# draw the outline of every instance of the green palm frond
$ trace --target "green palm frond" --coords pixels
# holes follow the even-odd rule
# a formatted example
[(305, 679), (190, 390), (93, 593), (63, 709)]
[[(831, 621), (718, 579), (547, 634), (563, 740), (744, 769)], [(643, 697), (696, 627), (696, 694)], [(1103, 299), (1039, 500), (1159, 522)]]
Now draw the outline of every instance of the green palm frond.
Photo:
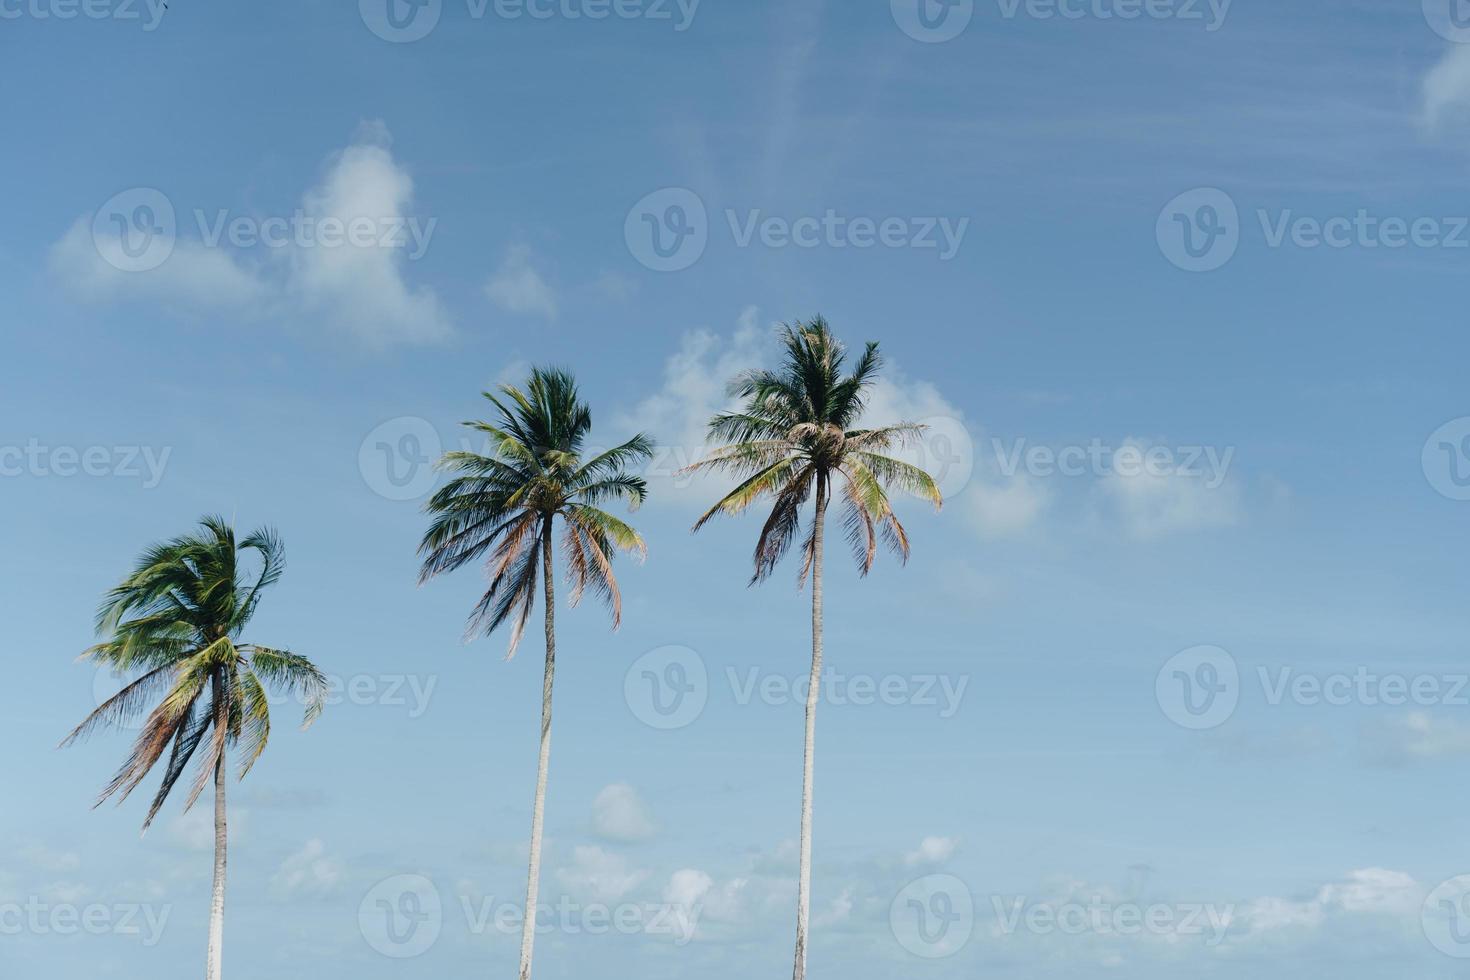
[(104, 639), (84, 652), (81, 658), (124, 675), (137, 674), (122, 690), (92, 712), (61, 744), (69, 746), (103, 728), (143, 721), (130, 753), (96, 802), (125, 801), (168, 754), (162, 780), (150, 806), (144, 827), (150, 826), (191, 761), (199, 767), (185, 807), (194, 803), (228, 748), (244, 738), (242, 777), (263, 751), (269, 728), (268, 702), (258, 690), (260, 676), (281, 680), (304, 696), (309, 721), (319, 713), (326, 688), (324, 675), (303, 658), (240, 642), (239, 637), (252, 618), (265, 591), (278, 581), (285, 567), (283, 542), (272, 529), (259, 529), (240, 539), (223, 517), (203, 517), (196, 531), (146, 548), (129, 575), (107, 595), (98, 612), (97, 627)]
[(531, 616), (555, 521), (564, 522), (562, 546), (574, 602), (590, 591), (608, 600), (616, 627), (621, 610), (611, 562), (614, 551), (644, 551), (643, 541), (631, 527), (600, 508), (618, 499), (635, 511), (648, 497), (647, 481), (633, 469), (654, 457), (653, 442), (642, 433), (612, 448), (596, 452), (587, 449), (593, 418), (569, 372), (537, 367), (523, 386), (506, 385), (484, 395), (496, 411), (496, 419), (465, 424), (491, 437), (483, 453), (449, 453), (439, 463), (453, 478), (425, 505), (432, 521), (420, 544), (421, 582), (483, 559), (489, 584), (468, 618), (467, 639), (510, 625), (509, 657), (515, 653)]
[[(889, 489), (899, 489), (941, 505), (942, 499), (935, 481), (919, 467), (885, 455), (887, 451), (914, 446), (925, 428), (917, 423), (901, 422), (877, 428), (857, 428), (867, 408), (869, 394), (884, 364), (877, 343), (868, 343), (848, 371), (846, 351), (821, 316), (809, 322), (783, 326), (779, 338), (784, 356), (777, 369), (746, 371), (731, 382), (730, 394), (744, 402), (737, 410), (718, 414), (709, 423), (709, 438), (718, 448), (683, 472), (717, 471), (737, 475), (742, 481), (699, 518), (694, 527), (697, 532), (717, 514), (737, 514), (769, 497), (773, 505), (757, 541), (752, 584), (767, 578), (795, 542), (802, 525), (802, 508), (814, 495), (823, 510), (835, 495), (843, 499), (845, 530), (859, 569), (864, 575), (871, 569), (880, 540), (906, 560), (910, 542), (888, 499)], [(802, 546), (803, 564), (798, 582), (804, 583), (814, 555), (815, 521)]]
[(270, 707), (267, 693), (259, 677), (252, 670), (244, 669), (238, 674), (238, 686), (240, 694), (241, 738), (240, 778), (244, 778), (264, 751), (269, 740), (270, 730)]
[(250, 644), (244, 648), (248, 653), (248, 660), (242, 664), (243, 673), (263, 681), (267, 687), (294, 695), (303, 706), (303, 729), (309, 728), (320, 716), (324, 708), (329, 688), (328, 679), (312, 662), (303, 656), (286, 651)]

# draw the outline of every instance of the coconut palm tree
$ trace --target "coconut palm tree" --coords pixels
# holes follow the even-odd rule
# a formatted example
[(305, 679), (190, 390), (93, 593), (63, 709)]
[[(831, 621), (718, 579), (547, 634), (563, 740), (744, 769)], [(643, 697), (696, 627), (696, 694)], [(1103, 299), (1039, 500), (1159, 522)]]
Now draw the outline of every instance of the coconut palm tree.
[(868, 392), (882, 365), (877, 343), (869, 343), (849, 374), (843, 375), (845, 352), (821, 316), (807, 323), (783, 326), (784, 363), (777, 371), (757, 370), (740, 375), (730, 386), (730, 395), (744, 401), (742, 409), (717, 415), (709, 423), (710, 438), (719, 448), (687, 470), (726, 472), (743, 480), (695, 523), (696, 532), (719, 514), (738, 514), (760, 499), (771, 498), (774, 504), (760, 533), (755, 553), (752, 585), (768, 579), (801, 530), (805, 504), (815, 498), (809, 529), (803, 544), (799, 588), (812, 579), (812, 661), (806, 709), (797, 923), (794, 980), (803, 980), (806, 969), (810, 896), (812, 807), (815, 717), (823, 659), (823, 566), (827, 504), (840, 493), (844, 506), (844, 529), (862, 575), (872, 568), (880, 539), (906, 562), (909, 552), (908, 536), (889, 503), (889, 488), (901, 489), (932, 501), (937, 509), (943, 502), (935, 482), (923, 469), (885, 454), (917, 440), (924, 427), (908, 422), (876, 428), (859, 428)]
[[(218, 516), (202, 519), (199, 531), (148, 548), (127, 578), (106, 596), (95, 626), (103, 641), (85, 651), (81, 657), (122, 675), (141, 674), (99, 707), (61, 743), (65, 747), (107, 726), (128, 726), (147, 713), (131, 753), (96, 803), (115, 797), (125, 801), (168, 752), (164, 775), (142, 826), (146, 832), (190, 764), (198, 757), (184, 810), (190, 810), (212, 780), (214, 792), (215, 857), (206, 980), (220, 980), (227, 852), (227, 750), (238, 747), (238, 775), (242, 780), (262, 754), (271, 733), (267, 688), (294, 694), (305, 706), (304, 727), (309, 727), (322, 710), (327, 689), (326, 677), (303, 656), (240, 640), (241, 633), (257, 609), (263, 590), (277, 581), (284, 567), (282, 542), (272, 529), (258, 530), (238, 542), (233, 528)], [(260, 565), (252, 580), (239, 558), (252, 552)]]
[(508, 658), (513, 657), (535, 605), (538, 572), (544, 589), (545, 653), (538, 773), (534, 800), (527, 891), (519, 969), (520, 980), (530, 980), (534, 941), (545, 800), (549, 761), (555, 655), (554, 524), (562, 519), (562, 547), (574, 607), (589, 589), (608, 604), (615, 630), (621, 619), (620, 593), (610, 562), (616, 550), (645, 553), (644, 541), (634, 529), (600, 507), (621, 497), (634, 511), (647, 498), (646, 482), (626, 469), (653, 456), (652, 443), (641, 433), (621, 445), (582, 459), (592, 420), (570, 373), (536, 368), (523, 389), (502, 384), (498, 394), (484, 393), (499, 415), (495, 422), (468, 422), (464, 425), (488, 436), (487, 453), (455, 452), (445, 454), (439, 465), (455, 475), (426, 505), (433, 520), (421, 543), (421, 583), (484, 557), (489, 586), (469, 619), (466, 636), (487, 635), (506, 623), (511, 623)]

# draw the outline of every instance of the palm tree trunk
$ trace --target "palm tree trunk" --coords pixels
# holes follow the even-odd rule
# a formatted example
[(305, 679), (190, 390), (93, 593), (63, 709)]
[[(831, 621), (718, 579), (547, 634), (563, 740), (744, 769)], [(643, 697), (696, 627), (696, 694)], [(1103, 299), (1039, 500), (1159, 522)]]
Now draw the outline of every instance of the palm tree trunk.
[[(215, 841), (213, 881), (206, 980), (220, 980), (222, 973), (222, 956), (227, 857), (226, 758), (222, 752), (216, 761), (214, 805)], [(228, 725), (227, 703), (224, 697), (220, 678), (215, 676), (215, 723), (221, 731)]]
[(527, 892), (521, 946), (519, 980), (530, 980), (536, 924), (536, 907), (538, 896), (545, 798), (549, 765), (553, 683), (555, 670), (554, 587), (552, 560), (552, 522), (548, 517), (542, 529), (542, 557), (545, 600), (545, 635), (546, 647), (542, 702), (541, 739), (531, 838)]
[(793, 980), (804, 980), (806, 973), (811, 882), (811, 844), (815, 727), (815, 715), (818, 702), (823, 658), (823, 540), (827, 487), (825, 477), (818, 475), (816, 506), (813, 531), (812, 578), (812, 662), (805, 716), (805, 737), (801, 826), (796, 948)]

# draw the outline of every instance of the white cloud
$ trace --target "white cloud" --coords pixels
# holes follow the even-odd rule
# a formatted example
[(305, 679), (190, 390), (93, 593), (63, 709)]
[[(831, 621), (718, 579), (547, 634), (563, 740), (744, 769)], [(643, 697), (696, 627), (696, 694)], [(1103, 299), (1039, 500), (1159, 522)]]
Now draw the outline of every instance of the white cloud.
[(917, 850), (907, 853), (904, 858), (905, 865), (909, 867), (943, 864), (952, 857), (958, 845), (958, 840), (953, 838), (931, 836), (923, 838)]
[(554, 321), (558, 314), (558, 303), (553, 290), (532, 265), (529, 246), (519, 245), (511, 248), (499, 268), (485, 284), (486, 296), (499, 307), (513, 314), (539, 316)]
[(126, 271), (120, 241), (93, 237), (90, 217), (79, 218), (49, 250), (50, 272), (81, 300), (100, 303), (146, 303), (183, 317), (231, 316), (250, 323), (297, 321), (335, 331), (373, 349), (443, 340), (453, 332), (450, 318), (432, 289), (410, 286), (404, 277), (409, 255), (428, 247), (436, 221), (412, 216), (413, 180), (391, 155), (386, 127), (376, 123), (365, 125), (351, 144), (330, 157), (320, 183), (304, 193), (299, 211), (312, 228), (320, 228), (323, 219), (339, 219), (345, 227), (362, 218), (377, 223), (372, 245), (346, 237), (335, 245), (321, 245), (321, 235), (302, 236), (291, 230), (276, 246), (230, 247), (221, 240), (206, 244), (220, 217), (206, 208), (197, 222), (194, 208), (178, 210), (178, 237), (163, 264), (145, 271)]
[(1470, 46), (1456, 44), (1451, 46), (1445, 55), (1426, 75), (1422, 84), (1422, 99), (1421, 120), (1426, 127), (1433, 128), (1438, 126), (1445, 114), (1452, 110), (1462, 111), (1470, 107)]
[(854, 889), (849, 887), (843, 890), (839, 896), (831, 901), (825, 909), (819, 909), (812, 917), (812, 925), (817, 928), (831, 928), (839, 926), (848, 922), (854, 909)]
[(1031, 528), (1044, 511), (1049, 501), (1048, 491), (1034, 480), (1018, 476), (993, 482), (976, 481), (962, 497), (963, 515), (983, 537), (1002, 537), (1018, 534)]
[(303, 897), (320, 897), (329, 895), (336, 891), (343, 878), (343, 872), (339, 864), (327, 856), (324, 843), (318, 839), (311, 839), (301, 849), (287, 858), (273, 876), (270, 885), (272, 893), (280, 898)]
[(1403, 716), (1386, 720), (1364, 730), (1364, 746), (1374, 762), (1393, 766), (1445, 756), (1460, 756), (1470, 754), (1470, 726), (1446, 719), (1434, 717), (1424, 711), (1414, 711)]
[(127, 272), (120, 241), (94, 240), (89, 219), (80, 217), (51, 249), (48, 262), (52, 273), (81, 298), (91, 302), (106, 302), (122, 299), (140, 300), (158, 303), (175, 312), (196, 315), (213, 311), (249, 308), (270, 301), (272, 291), (258, 272), (233, 259), (229, 253), (192, 240), (178, 240), (169, 259), (157, 268), (146, 272)]
[(738, 374), (762, 363), (767, 332), (758, 327), (759, 312), (751, 306), (742, 313), (732, 336), (726, 338), (704, 329), (685, 334), (676, 353), (665, 363), (663, 384), (656, 392), (616, 418), (617, 431), (641, 431), (649, 434), (659, 448), (650, 468), (649, 478), (659, 481), (653, 502), (666, 502), (670, 499), (704, 502), (724, 484), (718, 477), (701, 475), (693, 478), (676, 475), (676, 471), (698, 460), (705, 452), (707, 424), (712, 415), (736, 406), (726, 393), (727, 384)]
[(639, 285), (638, 281), (627, 276), (608, 271), (599, 275), (588, 287), (595, 295), (606, 301), (622, 303), (630, 300), (637, 295)]
[(707, 874), (696, 869), (681, 869), (672, 874), (662, 893), (662, 900), (670, 909), (677, 935), (685, 941), (698, 937), (698, 924), (701, 917), (705, 899), (713, 886), (713, 879)]
[(73, 852), (60, 851), (41, 845), (31, 845), (22, 849), (19, 854), (21, 859), (39, 870), (50, 873), (64, 873), (78, 870), (81, 866), (81, 858)]
[[(1175, 532), (1233, 525), (1239, 521), (1240, 515), (1238, 488), (1228, 481), (1213, 486), (1203, 478), (1172, 472), (1150, 472), (1145, 468), (1122, 472), (1116, 466), (1099, 483), (1104, 495), (1111, 503), (1125, 528), (1136, 537), (1151, 538)], [(1136, 450), (1140, 458), (1151, 448), (1148, 443), (1132, 438), (1124, 440), (1121, 448)]]
[(606, 787), (598, 794), (593, 803), (593, 829), (598, 836), (611, 841), (622, 842), (635, 842), (647, 840), (655, 833), (656, 828), (650, 811), (633, 787), (625, 784), (614, 784)]
[(1317, 929), (1328, 923), (1333, 917), (1347, 915), (1379, 915), (1394, 918), (1405, 918), (1417, 915), (1424, 891), (1413, 877), (1403, 872), (1374, 868), (1351, 871), (1344, 880), (1322, 885), (1311, 898), (1296, 900), (1271, 897), (1256, 899), (1241, 908), (1231, 928), (1254, 934), (1290, 929)]
[(566, 889), (579, 899), (604, 903), (616, 902), (650, 877), (648, 871), (631, 867), (627, 859), (619, 855), (611, 854), (596, 846), (576, 846), (571, 864), (556, 870), (557, 878)]
[[(407, 286), (402, 273), (406, 256), (403, 248), (348, 245), (292, 249), (292, 274), (288, 289), (307, 310), (323, 314), (332, 324), (372, 348), (380, 349), (403, 343), (440, 341), (451, 333), (450, 320), (432, 290)], [(334, 216), (348, 222), (356, 218), (387, 220), (411, 215), (413, 179), (392, 157), (386, 127), (379, 123), (364, 126), (355, 142), (334, 156), (321, 183), (306, 193), (302, 205), (307, 214), (318, 217)]]

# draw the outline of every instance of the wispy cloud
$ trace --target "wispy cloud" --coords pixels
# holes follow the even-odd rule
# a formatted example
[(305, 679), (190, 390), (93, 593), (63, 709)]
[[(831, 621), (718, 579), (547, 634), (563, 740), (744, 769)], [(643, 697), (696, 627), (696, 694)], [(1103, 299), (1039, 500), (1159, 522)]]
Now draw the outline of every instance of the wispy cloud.
[(531, 249), (524, 245), (517, 245), (509, 249), (501, 265), (485, 284), (485, 293), (490, 300), (505, 311), (520, 315), (538, 316), (550, 321), (557, 319), (558, 303), (555, 293), (531, 262)]
[(1447, 115), (1470, 108), (1470, 46), (1456, 44), (1451, 46), (1442, 59), (1435, 64), (1424, 77), (1422, 85), (1421, 120), (1425, 126), (1432, 129), (1438, 127)]

